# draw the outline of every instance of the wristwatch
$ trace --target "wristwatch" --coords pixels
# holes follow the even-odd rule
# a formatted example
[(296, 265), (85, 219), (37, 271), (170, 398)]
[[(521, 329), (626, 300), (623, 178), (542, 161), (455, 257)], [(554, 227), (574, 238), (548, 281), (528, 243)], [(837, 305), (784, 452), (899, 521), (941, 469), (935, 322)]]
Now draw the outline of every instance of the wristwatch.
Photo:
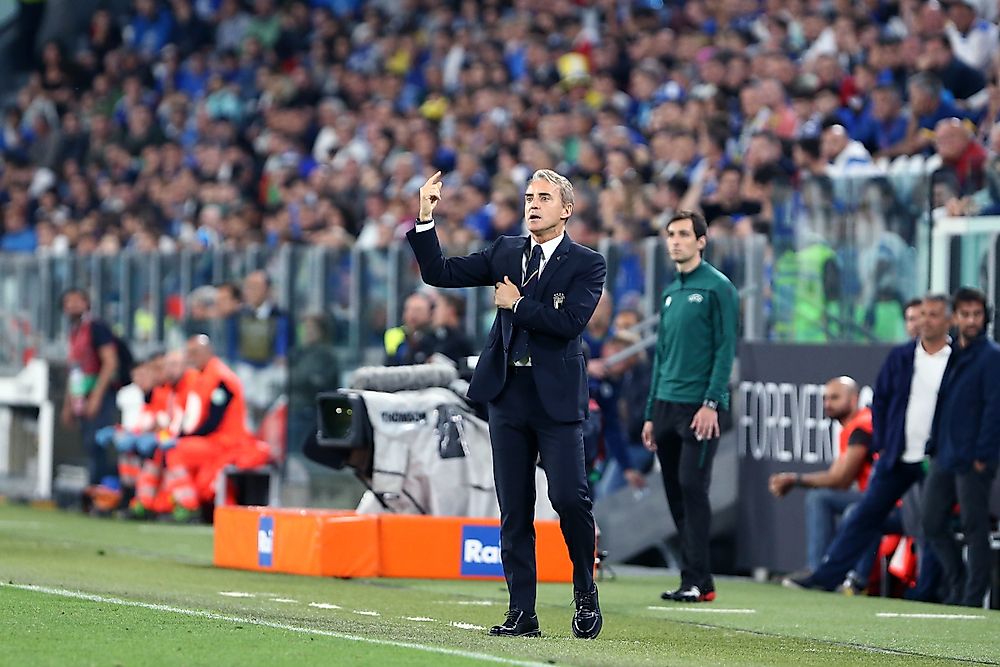
[(710, 399), (705, 399), (702, 404), (703, 407), (707, 407), (714, 411), (718, 411), (718, 402), (714, 400)]

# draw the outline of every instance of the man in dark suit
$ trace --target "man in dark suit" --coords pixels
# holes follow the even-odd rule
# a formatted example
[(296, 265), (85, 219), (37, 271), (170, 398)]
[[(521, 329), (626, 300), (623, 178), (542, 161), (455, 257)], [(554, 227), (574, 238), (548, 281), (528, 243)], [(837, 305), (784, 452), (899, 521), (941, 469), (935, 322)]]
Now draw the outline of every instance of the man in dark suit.
[(585, 471), (582, 423), (587, 411), (588, 391), (581, 337), (602, 293), (607, 264), (601, 255), (573, 242), (564, 230), (573, 209), (573, 187), (566, 178), (548, 169), (534, 172), (525, 191), (524, 214), (530, 237), (501, 236), (483, 251), (464, 257), (443, 257), (431, 215), (441, 196), (440, 171), (432, 176), (420, 190), (420, 214), (414, 229), (407, 234), (426, 284), (442, 287), (494, 286), (497, 314), (486, 344), (479, 358), (468, 393), (471, 400), (487, 403), (497, 492), (501, 514), (501, 556), (511, 602), (504, 622), (490, 629), (493, 636), (540, 636), (535, 610), (536, 584), (533, 514), (535, 499), (535, 464), (539, 459), (548, 479), (549, 497), (557, 512), (573, 566), (575, 612), (571, 628), (576, 638), (596, 638), (603, 625), (594, 578), (595, 528)]

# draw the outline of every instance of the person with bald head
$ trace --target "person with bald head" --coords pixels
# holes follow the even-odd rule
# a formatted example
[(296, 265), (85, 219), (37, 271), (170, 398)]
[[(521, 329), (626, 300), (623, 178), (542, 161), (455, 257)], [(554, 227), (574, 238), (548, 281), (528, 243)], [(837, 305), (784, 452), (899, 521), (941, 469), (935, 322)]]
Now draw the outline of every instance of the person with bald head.
[(823, 398), (824, 412), (827, 418), (837, 421), (841, 426), (838, 457), (828, 469), (820, 472), (804, 473), (783, 472), (772, 475), (769, 481), (769, 488), (772, 494), (780, 498), (788, 494), (794, 487), (808, 488), (805, 498), (806, 512), (807, 558), (810, 571), (817, 569), (833, 536), (837, 520), (848, 508), (859, 500), (868, 483), (872, 464), (872, 426), (870, 408), (859, 408), (859, 388), (855, 380), (846, 376), (832, 378), (826, 384)]
[(859, 168), (869, 168), (873, 165), (871, 155), (862, 143), (851, 139), (845, 127), (835, 123), (823, 130), (821, 137), (821, 154), (828, 164), (827, 173), (832, 177), (845, 175)]
[(187, 363), (199, 373), (189, 391), (179, 438), (166, 455), (165, 487), (173, 499), (175, 520), (184, 521), (195, 519), (202, 504), (214, 500), (216, 477), (226, 465), (234, 464), (242, 468), (266, 464), (268, 459), (266, 445), (257, 441), (248, 430), (243, 386), (236, 374), (216, 356), (211, 340), (206, 335), (195, 335), (188, 340), (186, 346)]
[[(936, 409), (938, 394), (951, 353), (948, 333), (951, 321), (951, 304), (948, 295), (929, 294), (923, 299), (920, 337), (893, 348), (882, 366), (875, 384), (871, 408), (872, 422), (872, 449), (879, 454), (865, 493), (845, 519), (817, 569), (807, 576), (785, 578), (782, 583), (787, 587), (832, 591), (841, 586), (845, 591), (856, 590), (859, 582), (849, 575), (860, 559), (871, 550), (883, 531), (883, 526), (903, 495), (914, 485), (922, 482), (925, 476), (924, 460)], [(927, 549), (921, 548), (917, 587), (907, 596), (917, 599), (931, 599), (935, 594), (932, 583), (940, 566)]]
[(942, 168), (952, 171), (957, 177), (961, 194), (969, 195), (983, 188), (985, 181), (985, 169), (987, 154), (985, 148), (978, 143), (974, 136), (972, 128), (960, 119), (952, 117), (941, 120), (935, 125), (934, 138), (934, 147), (942, 162)]

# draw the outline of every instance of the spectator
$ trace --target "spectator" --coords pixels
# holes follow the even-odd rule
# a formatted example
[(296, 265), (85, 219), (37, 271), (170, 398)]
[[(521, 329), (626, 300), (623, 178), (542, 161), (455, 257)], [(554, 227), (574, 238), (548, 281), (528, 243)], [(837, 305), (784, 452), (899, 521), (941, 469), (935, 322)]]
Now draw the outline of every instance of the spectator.
[(287, 355), (293, 344), (293, 331), (287, 314), (272, 301), (270, 276), (264, 271), (254, 271), (245, 276), (242, 288), (244, 304), (238, 314), (230, 318), (228, 337), (229, 344), (228, 355), (234, 360), (233, 369), (247, 389), (248, 405), (255, 411), (251, 415), (252, 424), (285, 388)]
[(238, 284), (229, 282), (218, 285), (215, 289), (215, 316), (223, 320), (227, 320), (237, 315), (241, 310), (243, 306), (242, 299), (242, 292)]
[(611, 359), (627, 348), (639, 343), (638, 334), (623, 330), (614, 333), (602, 347), (602, 358), (588, 361), (591, 395), (601, 409), (603, 441), (608, 455), (594, 491), (596, 499), (609, 495), (626, 485), (638, 490), (646, 486), (645, 474), (652, 468), (654, 455), (642, 446), (641, 433), (644, 418), (642, 401), (648, 395), (650, 382), (650, 366), (645, 352), (641, 351), (625, 359), (611, 363)]
[(904, 315), (905, 329), (907, 337), (911, 339), (915, 338), (920, 335), (920, 330), (922, 322), (922, 299), (918, 298), (914, 298), (907, 302), (904, 309)]
[(925, 40), (924, 51), (917, 63), (919, 69), (933, 72), (941, 81), (943, 88), (951, 93), (957, 101), (964, 104), (965, 108), (980, 108), (987, 102), (986, 95), (979, 95), (985, 90), (986, 81), (982, 72), (970, 66), (954, 56), (950, 40), (945, 35), (934, 35)]
[(700, 207), (710, 226), (716, 220), (723, 217), (728, 217), (734, 220), (758, 215), (761, 211), (761, 206), (759, 202), (743, 198), (742, 186), (744, 175), (742, 170), (735, 166), (727, 166), (722, 169), (718, 176), (718, 186), (714, 194), (702, 200)]
[(158, 7), (156, 0), (135, 0), (135, 14), (125, 30), (125, 40), (128, 46), (147, 57), (152, 57), (159, 53), (170, 37), (173, 23), (171, 16), (165, 9)]
[(336, 390), (340, 385), (340, 367), (332, 343), (332, 337), (328, 329), (327, 319), (324, 315), (314, 313), (304, 316), (302, 326), (302, 345), (295, 348), (290, 352), (289, 374), (288, 453), (300, 453), (306, 438), (317, 430), (316, 415), (316, 396), (319, 392)]
[(385, 364), (391, 366), (417, 364), (425, 363), (434, 352), (435, 340), (432, 315), (433, 303), (427, 293), (415, 292), (404, 301), (403, 325), (387, 330), (384, 337), (386, 356)]
[(905, 153), (907, 149), (906, 139), (909, 121), (903, 110), (902, 102), (898, 88), (892, 84), (885, 83), (877, 85), (872, 94), (872, 115), (874, 126), (873, 140), (875, 155), (879, 157), (895, 157)]
[(833, 178), (841, 177), (856, 173), (861, 169), (868, 170), (872, 167), (871, 155), (860, 141), (852, 140), (843, 125), (835, 124), (823, 130), (821, 141), (821, 148), (822, 156), (828, 163), (827, 174)]
[(999, 47), (1000, 37), (996, 24), (976, 16), (979, 10), (977, 4), (969, 0), (952, 0), (946, 4), (949, 21), (945, 28), (946, 35), (950, 41), (956, 56), (969, 65), (979, 70), (984, 70), (992, 64)]
[(184, 340), (198, 334), (212, 335), (212, 321), (217, 318), (216, 303), (218, 291), (215, 287), (206, 285), (194, 289), (188, 296), (188, 307), (186, 315)]
[(906, 154), (922, 153), (930, 149), (933, 141), (933, 130), (939, 121), (949, 118), (965, 118), (963, 114), (953, 104), (942, 97), (942, 87), (940, 79), (931, 73), (918, 73), (910, 78), (908, 85), (911, 113), (911, 120), (907, 135)]
[(3, 234), (0, 238), (0, 251), (7, 252), (30, 253), (35, 251), (37, 244), (36, 231), (29, 226), (25, 212), (19, 204), (12, 202), (6, 205), (3, 210)]
[(435, 355), (440, 354), (456, 363), (474, 354), (471, 342), (464, 333), (465, 309), (465, 300), (460, 296), (447, 292), (441, 292), (436, 295), (432, 318), (434, 342), (432, 343)]
[(616, 333), (623, 331), (630, 331), (640, 323), (643, 319), (640, 311), (634, 308), (622, 307), (615, 315), (613, 320), (612, 331)]
[(942, 160), (942, 168), (951, 170), (957, 178), (961, 195), (971, 194), (983, 188), (985, 181), (985, 166), (987, 155), (986, 151), (976, 140), (971, 130), (956, 117), (940, 120), (935, 126), (934, 145)]
[(594, 311), (582, 335), (583, 341), (586, 345), (590, 359), (600, 358), (602, 354), (602, 347), (604, 342), (609, 336), (614, 310), (613, 298), (606, 288), (602, 294)]

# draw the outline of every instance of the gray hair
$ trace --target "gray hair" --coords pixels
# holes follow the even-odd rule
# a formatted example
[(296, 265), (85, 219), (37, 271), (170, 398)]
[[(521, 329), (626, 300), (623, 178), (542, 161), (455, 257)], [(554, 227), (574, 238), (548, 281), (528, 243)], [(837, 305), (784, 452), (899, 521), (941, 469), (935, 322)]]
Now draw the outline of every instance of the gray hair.
[(923, 296), (922, 301), (925, 302), (939, 303), (944, 305), (946, 314), (950, 314), (952, 311), (952, 300), (949, 295), (941, 293), (928, 293)]
[(542, 169), (534, 172), (529, 180), (529, 183), (536, 180), (543, 180), (558, 187), (560, 196), (563, 204), (574, 204), (574, 198), (573, 185), (567, 178), (552, 170), (548, 169)]
[(911, 76), (908, 80), (908, 85), (918, 87), (922, 89), (932, 97), (936, 97), (940, 95), (943, 86), (941, 80), (935, 75), (929, 72), (920, 72)]
[(210, 285), (203, 285), (193, 290), (188, 296), (188, 301), (189, 307), (193, 307), (197, 306), (208, 307), (214, 306), (217, 296), (217, 291), (215, 287)]

